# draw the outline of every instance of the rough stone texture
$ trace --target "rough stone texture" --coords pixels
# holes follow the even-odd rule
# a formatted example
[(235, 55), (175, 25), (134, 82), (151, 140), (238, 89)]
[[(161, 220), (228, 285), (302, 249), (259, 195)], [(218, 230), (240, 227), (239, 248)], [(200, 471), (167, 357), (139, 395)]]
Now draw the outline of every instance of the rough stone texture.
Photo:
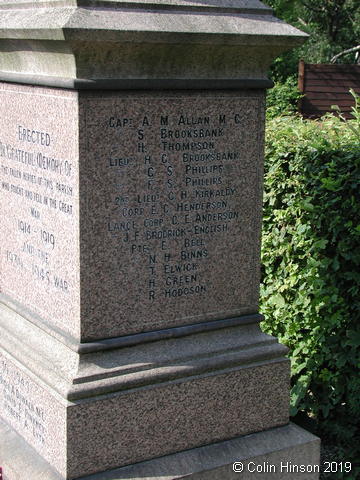
[(97, 350), (79, 354), (72, 344), (65, 345), (50, 334), (27, 320), (11, 308), (0, 303), (0, 344), (16, 361), (23, 365), (64, 398), (74, 400), (105, 393), (128, 390), (133, 388), (202, 374), (220, 372), (233, 367), (239, 368), (268, 361), (281, 360), (288, 350), (279, 344), (275, 338), (261, 332), (258, 323), (246, 323), (231, 327), (189, 334), (183, 337), (153, 340), (147, 343), (137, 343), (124, 347), (120, 345), (109, 350)]
[[(79, 336), (79, 293), (80, 273), (79, 269), (78, 196), (78, 116), (77, 93), (43, 88), (39, 90), (32, 87), (7, 84), (0, 84), (0, 169), (1, 173), (0, 206), (2, 226), (1, 235), (1, 268), (0, 291), (25, 306), (36, 314), (75, 337)], [(32, 130), (39, 132), (31, 135)], [(26, 137), (30, 129), (30, 138)]]
[(70, 478), (140, 461), (173, 452), (230, 438), (247, 433), (257, 431), (288, 423), (288, 369), (285, 363), (271, 364), (222, 374), (157, 386), (139, 391), (125, 393), (106, 400), (85, 402), (77, 406), (71, 406), (68, 411), (69, 428), (68, 433), (68, 470)]
[(75, 2), (63, 2), (55, 8), (50, 8), (42, 2), (24, 2), (21, 9), (16, 2), (3, 5), (0, 18), (0, 72), (30, 74), (51, 77), (62, 77), (74, 79), (120, 78), (143, 79), (215, 79), (266, 78), (266, 71), (273, 58), (284, 50), (302, 43), (307, 35), (272, 16), (267, 7), (257, 0), (220, 2), (209, 0), (205, 2), (177, 1), (157, 1), (155, 6), (146, 2), (128, 1), (125, 9), (121, 2), (93, 1), (77, 6)]
[[(2, 213), (4, 219), (1, 292), (27, 308), (32, 321), (49, 324), (70, 337), (86, 341), (242, 315), (256, 312), (258, 303), (263, 127), (263, 95), (251, 91), (151, 94), (108, 94), (76, 93), (50, 89), (2, 84), (0, 153), (3, 182), (0, 194)], [(24, 136), (23, 129), (30, 131), (30, 141)], [(33, 130), (44, 134), (41, 140)]]
[[(18, 364), (4, 352), (0, 354), (0, 416), (46, 459), (50, 463), (59, 471), (64, 472), (66, 468), (66, 432), (67, 426), (65, 401), (49, 390), (45, 384), (41, 382), (22, 366)], [(0, 456), (0, 467), (2, 459)]]
[[(224, 9), (234, 11), (256, 11), (259, 13), (271, 13), (272, 9), (258, 0), (218, 0), (214, 2), (211, 0), (202, 0), (201, 5), (200, 6), (196, 0), (157, 0), (155, 4), (169, 7), (173, 6), (177, 8), (183, 6), (190, 7), (195, 10), (197, 7), (201, 9), (207, 8), (211, 10)], [(23, 5), (42, 7), (49, 2), (46, 0), (18, 0), (0, 0), (0, 6), (7, 8), (10, 6), (19, 7), (19, 4)], [(62, 7), (66, 4), (72, 6), (81, 4), (82, 6), (89, 4), (94, 5), (99, 2), (93, 1), (79, 0), (54, 0), (53, 4), (56, 7)], [(151, 7), (154, 3), (154, 0), (112, 0), (112, 3), (120, 7), (124, 4), (142, 5), (151, 4)], [(105, 0), (100, 3), (107, 5), (109, 2)]]
[(182, 94), (80, 94), (80, 162), (81, 190), (80, 199), (81, 262), (82, 268), (81, 285), (82, 337), (87, 340), (121, 335), (253, 313), (258, 310), (263, 130), (263, 96), (252, 92), (216, 93), (201, 92)]
[[(193, 376), (181, 369), (181, 365), (162, 358), (163, 375), (154, 377), (152, 370), (156, 371), (150, 356), (146, 366), (146, 355), (138, 355), (138, 362), (143, 362), (145, 368), (140, 373), (148, 376), (147, 385), (136, 388), (126, 381), (137, 375), (134, 355), (124, 353), (124, 361), (128, 357), (127, 367), (108, 369), (115, 366), (109, 354), (83, 355), (89, 358), (81, 369), (82, 377), (79, 384), (78, 400), (67, 401), (45, 382), (56, 383), (56, 378), (48, 377), (41, 363), (35, 363), (21, 350), (15, 354), (36, 371), (37, 377), (12, 357), (4, 353), (1, 363), (0, 402), (1, 417), (10, 424), (59, 472), (71, 478), (221, 440), (287, 423), (288, 419), (288, 408), (289, 368), (287, 360), (266, 355), (257, 359), (235, 357), (229, 343), (224, 352), (219, 344), (212, 364), (210, 357), (207, 369)], [(190, 366), (203, 356), (205, 365), (207, 361), (204, 348), (196, 348), (197, 335), (193, 335), (193, 356), (184, 355), (184, 360)], [(164, 348), (161, 342), (156, 342), (160, 355)], [(13, 348), (5, 336), (4, 340), (6, 348)], [(120, 381), (125, 382), (121, 389), (116, 383)], [(209, 346), (215, 344), (209, 335)], [(224, 365), (224, 358), (227, 354), (228, 360)], [(175, 372), (180, 366), (180, 376)], [(98, 395), (104, 390), (110, 393)], [(31, 421), (30, 428), (24, 424)], [(95, 365), (102, 365), (97, 371)], [(64, 381), (59, 375), (60, 383)], [(266, 340), (260, 337), (259, 342)]]
[[(256, 0), (194, 2), (185, 0), (165, 0), (151, 6), (148, 1), (77, 3), (73, 1), (50, 4), (26, 2), (0, 3), (0, 80), (48, 85), (44, 89), (2, 83), (0, 90), (0, 124), (1, 212), (4, 222), (1, 239), (0, 327), (1, 359), (1, 415), (58, 473), (45, 466), (12, 432), (4, 432), (11, 447), (0, 446), (7, 480), (40, 480), (47, 471), (47, 480), (78, 477), (288, 423), (289, 362), (275, 339), (259, 331), (258, 301), (263, 131), (263, 89), (268, 83), (265, 70), (275, 55), (305, 39), (304, 34), (274, 18), (268, 8)], [(141, 344), (143, 336), (189, 326), (196, 328), (185, 337), (158, 337), (151, 343)], [(207, 467), (195, 453), (198, 468), (187, 473), (170, 461), (166, 474), (177, 478), (195, 473), (200, 479)], [(48, 86), (77, 87), (116, 89), (103, 93), (59, 90)], [(207, 458), (215, 477), (228, 462), (214, 464)], [(24, 450), (24, 456), (16, 451), (12, 465), (9, 453), (14, 445)], [(129, 93), (120, 90), (125, 87), (146, 89)], [(31, 466), (24, 474), (24, 457)], [(149, 92), (156, 87), (172, 91)], [(199, 88), (187, 93), (180, 88)], [(188, 452), (179, 462), (190, 460)]]
[[(5, 226), (2, 256), (1, 300), (8, 306), (1, 306), (1, 341), (7, 360), (2, 363), (1, 415), (59, 472), (69, 479), (288, 423), (289, 362), (283, 359), (284, 350), (270, 337), (260, 333), (258, 325), (247, 325), (111, 351), (79, 355), (77, 342), (143, 332), (257, 312), (258, 291), (263, 125), (263, 92), (250, 91), (185, 92), (116, 94), (79, 93), (4, 84), (1, 91), (1, 166), (3, 177), (1, 192)], [(31, 418), (34, 428), (28, 431), (24, 421)]]
[[(80, 478), (80, 480), (172, 480), (186, 478), (197, 480), (235, 480), (239, 478), (247, 480), (261, 480), (265, 478), (271, 480), (316, 480), (319, 476), (317, 472), (299, 473), (288, 473), (285, 468), (281, 471), (281, 463), (289, 463), (292, 467), (304, 465), (308, 469), (316, 470), (319, 465), (319, 440), (309, 433), (294, 425), (288, 425), (214, 444), (185, 451), (129, 466)], [(0, 445), (0, 455), (4, 471), (4, 480), (65, 480), (57, 473), (27, 444), (12, 430), (0, 421), (0, 436), (5, 440)], [(244, 473), (234, 473), (233, 468), (233, 462), (242, 462), (244, 466)], [(249, 472), (255, 466), (265, 469), (261, 473)]]

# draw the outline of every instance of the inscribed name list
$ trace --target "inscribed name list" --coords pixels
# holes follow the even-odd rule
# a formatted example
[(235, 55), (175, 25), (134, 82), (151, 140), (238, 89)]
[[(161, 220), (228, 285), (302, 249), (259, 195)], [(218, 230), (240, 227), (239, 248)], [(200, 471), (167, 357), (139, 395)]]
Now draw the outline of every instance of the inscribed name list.
[(121, 335), (200, 322), (255, 312), (257, 308), (259, 275), (259, 253), (262, 161), (262, 98), (258, 96), (175, 94), (98, 95), (89, 94), (80, 101), (80, 116), (83, 120), (80, 137), (81, 217), (82, 246), (81, 251), (81, 264), (86, 266), (82, 276), (84, 288), (81, 295), (84, 335), (87, 339)]

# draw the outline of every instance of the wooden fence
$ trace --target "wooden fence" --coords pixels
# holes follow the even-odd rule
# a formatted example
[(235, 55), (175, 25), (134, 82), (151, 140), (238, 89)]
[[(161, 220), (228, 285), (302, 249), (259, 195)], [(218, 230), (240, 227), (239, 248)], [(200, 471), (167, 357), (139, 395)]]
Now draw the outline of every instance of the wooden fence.
[(300, 60), (298, 82), (300, 91), (305, 95), (299, 102), (299, 110), (302, 115), (308, 118), (319, 118), (327, 112), (335, 112), (331, 107), (333, 105), (338, 105), (346, 118), (351, 118), (350, 112), (353, 105), (354, 107), (354, 100), (349, 91), (350, 87), (360, 96), (360, 65), (352, 64), (307, 64)]

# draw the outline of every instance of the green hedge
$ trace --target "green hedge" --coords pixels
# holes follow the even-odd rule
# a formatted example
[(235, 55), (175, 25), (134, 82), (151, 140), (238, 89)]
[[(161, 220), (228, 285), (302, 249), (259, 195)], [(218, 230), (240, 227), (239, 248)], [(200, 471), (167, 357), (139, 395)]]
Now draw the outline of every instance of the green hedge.
[(345, 122), (330, 115), (319, 121), (304, 120), (299, 117), (282, 117), (270, 120), (267, 125), (263, 241), (262, 251), (263, 279), (261, 290), (261, 311), (265, 315), (264, 330), (276, 336), (289, 347), (292, 367), (291, 415), (304, 411), (317, 426), (317, 433), (345, 449), (343, 460), (360, 459), (360, 198), (360, 109), (354, 109), (354, 120)]
[(273, 88), (269, 89), (267, 95), (267, 105), (266, 114), (268, 120), (282, 115), (288, 115), (295, 114), (298, 109), (298, 104), (299, 100), (302, 96), (298, 88), (298, 83), (297, 76), (293, 77), (289, 77), (284, 83), (275, 83)]

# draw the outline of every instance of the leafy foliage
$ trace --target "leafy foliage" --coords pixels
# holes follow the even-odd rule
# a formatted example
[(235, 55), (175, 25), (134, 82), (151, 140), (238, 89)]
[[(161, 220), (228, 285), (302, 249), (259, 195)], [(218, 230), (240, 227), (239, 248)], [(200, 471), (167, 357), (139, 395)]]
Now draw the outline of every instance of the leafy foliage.
[(287, 79), (284, 83), (275, 83), (274, 87), (267, 91), (267, 106), (266, 113), (268, 119), (286, 115), (295, 114), (298, 109), (298, 102), (301, 96), (300, 92), (297, 85), (297, 78), (293, 76)]
[[(272, 67), (272, 78), (276, 81), (284, 82), (287, 77), (296, 73), (299, 59), (303, 58), (306, 63), (329, 63), (331, 58), (339, 52), (357, 45), (360, 35), (360, 5), (359, 0), (266, 0), (266, 3), (274, 9), (275, 15), (311, 35), (307, 42), (302, 46), (284, 54), (275, 60)], [(355, 54), (350, 54), (340, 58), (338, 62), (355, 63)]]
[(277, 337), (290, 348), (292, 372), (291, 415), (304, 411), (318, 423), (319, 433), (346, 447), (346, 459), (360, 457), (360, 280), (360, 151), (359, 146), (360, 124), (360, 109), (353, 108), (354, 120), (344, 122), (341, 118), (329, 115), (318, 121), (304, 120), (300, 117), (281, 117), (270, 120), (267, 126), (263, 242), (262, 252), (263, 280), (261, 288), (262, 312), (265, 316), (264, 329)]

